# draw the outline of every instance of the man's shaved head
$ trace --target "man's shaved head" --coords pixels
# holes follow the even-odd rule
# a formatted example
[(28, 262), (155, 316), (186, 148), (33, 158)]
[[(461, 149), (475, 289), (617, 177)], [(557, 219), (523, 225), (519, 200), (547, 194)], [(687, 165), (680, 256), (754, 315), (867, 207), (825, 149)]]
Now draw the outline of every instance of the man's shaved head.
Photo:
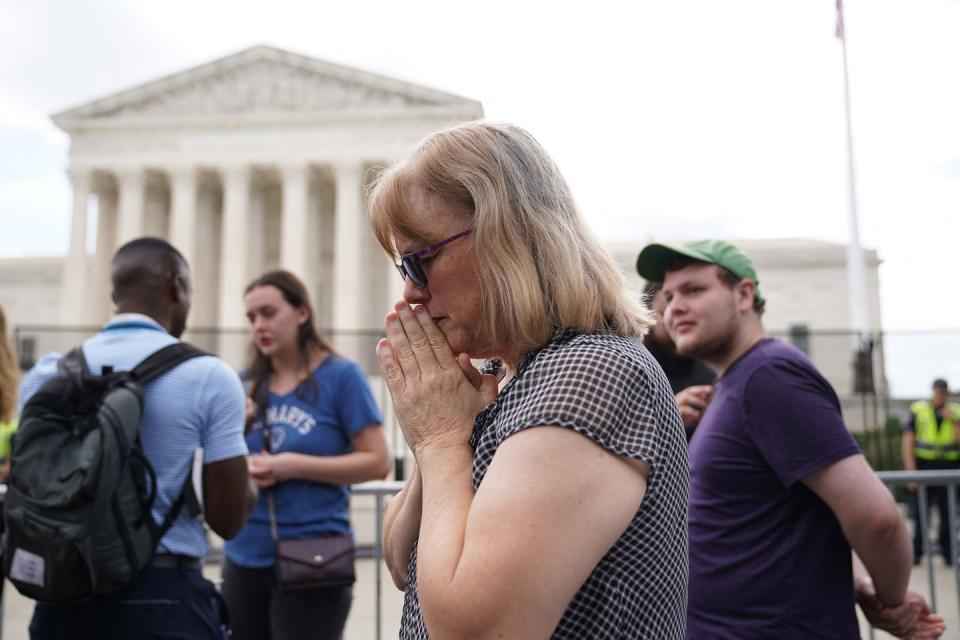
[(112, 261), (111, 276), (114, 300), (119, 312), (136, 312), (148, 315), (167, 327), (173, 335), (178, 336), (183, 330), (188, 309), (190, 292), (189, 271), (186, 261), (177, 249), (167, 242), (159, 238), (145, 237), (128, 242), (118, 249)]

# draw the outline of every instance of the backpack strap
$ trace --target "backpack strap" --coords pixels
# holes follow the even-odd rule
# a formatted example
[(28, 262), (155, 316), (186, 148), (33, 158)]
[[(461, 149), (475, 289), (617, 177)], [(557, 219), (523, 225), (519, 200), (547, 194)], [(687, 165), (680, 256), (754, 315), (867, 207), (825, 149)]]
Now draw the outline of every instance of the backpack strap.
[(59, 359), (57, 365), (59, 374), (63, 377), (70, 378), (77, 386), (81, 386), (84, 378), (89, 372), (89, 367), (83, 353), (82, 347), (79, 346), (72, 349), (65, 355)]
[[(145, 384), (190, 359), (209, 354), (188, 343), (182, 342), (177, 342), (160, 349), (145, 359), (130, 372), (130, 376), (141, 385)], [(186, 504), (192, 518), (202, 512), (194, 494), (192, 483), (192, 466), (187, 474), (184, 484), (178, 496), (166, 514), (156, 531), (154, 544), (157, 545), (177, 519), (183, 508)]]
[(185, 342), (178, 342), (160, 349), (145, 359), (130, 372), (131, 377), (141, 384), (145, 384), (172, 369), (188, 359), (209, 354)]
[[(179, 516), (180, 512), (190, 497), (194, 495), (192, 485), (192, 471), (187, 473), (187, 477), (179, 495), (168, 511), (157, 531), (155, 538), (155, 546), (159, 544), (165, 534), (171, 527)], [(203, 511), (193, 512), (193, 508), (187, 508), (191, 513), (191, 517), (194, 517)]]

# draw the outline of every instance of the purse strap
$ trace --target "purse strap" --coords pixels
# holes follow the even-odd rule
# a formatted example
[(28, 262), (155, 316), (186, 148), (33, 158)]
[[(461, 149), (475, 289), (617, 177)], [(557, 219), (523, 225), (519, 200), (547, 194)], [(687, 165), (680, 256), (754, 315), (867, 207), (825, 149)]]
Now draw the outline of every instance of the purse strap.
[[(267, 491), (267, 502), (269, 522), (271, 535), (274, 542), (278, 542), (279, 540), (275, 499), (275, 489), (272, 488)], [(264, 418), (262, 430), (263, 449), (269, 453), (272, 453), (271, 448), (271, 432)]]
[(274, 491), (270, 489), (267, 495), (267, 501), (269, 520), (271, 535), (275, 543), (279, 541), (277, 521), (274, 495)]

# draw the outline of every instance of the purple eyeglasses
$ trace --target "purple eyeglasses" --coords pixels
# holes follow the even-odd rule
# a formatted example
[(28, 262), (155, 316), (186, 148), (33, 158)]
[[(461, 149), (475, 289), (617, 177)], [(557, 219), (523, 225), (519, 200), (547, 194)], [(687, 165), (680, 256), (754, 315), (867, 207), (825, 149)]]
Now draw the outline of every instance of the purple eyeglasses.
[(468, 229), (439, 242), (419, 250), (400, 255), (400, 263), (395, 265), (404, 280), (408, 278), (419, 288), (424, 288), (427, 284), (427, 278), (420, 260), (420, 258), (439, 249), (472, 232), (472, 227)]

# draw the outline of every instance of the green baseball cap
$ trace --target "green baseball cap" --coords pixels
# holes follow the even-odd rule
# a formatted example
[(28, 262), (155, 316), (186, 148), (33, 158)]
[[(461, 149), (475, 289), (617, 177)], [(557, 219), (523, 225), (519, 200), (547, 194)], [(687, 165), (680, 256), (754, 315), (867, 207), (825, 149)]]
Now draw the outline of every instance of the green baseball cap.
[(665, 275), (665, 268), (672, 258), (680, 256), (706, 263), (717, 265), (731, 272), (738, 278), (752, 280), (755, 286), (755, 298), (762, 303), (764, 299), (760, 292), (757, 273), (751, 261), (741, 250), (729, 243), (719, 240), (712, 239), (691, 242), (678, 247), (664, 244), (650, 244), (641, 251), (637, 259), (637, 272), (648, 281), (663, 282)]

